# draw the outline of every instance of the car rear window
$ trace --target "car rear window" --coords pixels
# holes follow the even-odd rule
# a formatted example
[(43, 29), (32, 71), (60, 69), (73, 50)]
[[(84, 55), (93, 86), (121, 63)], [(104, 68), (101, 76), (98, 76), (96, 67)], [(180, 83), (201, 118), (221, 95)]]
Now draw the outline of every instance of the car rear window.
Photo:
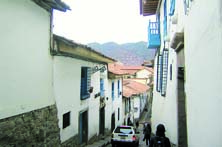
[(131, 127), (117, 127), (114, 132), (117, 133), (131, 134), (133, 133)]

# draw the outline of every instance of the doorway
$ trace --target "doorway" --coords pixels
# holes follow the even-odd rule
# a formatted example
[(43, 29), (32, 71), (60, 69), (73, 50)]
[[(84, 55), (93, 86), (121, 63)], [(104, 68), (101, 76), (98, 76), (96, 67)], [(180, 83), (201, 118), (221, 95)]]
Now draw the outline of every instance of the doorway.
[(100, 112), (99, 115), (100, 113), (99, 122), (99, 131), (100, 135), (104, 135), (105, 131), (105, 107), (101, 107), (103, 108), (100, 108)]
[(178, 97), (177, 100), (178, 118), (178, 146), (188, 147), (187, 146), (187, 124), (186, 107), (186, 95), (184, 86), (185, 84), (185, 62), (184, 53), (184, 49), (182, 48), (181, 50), (177, 52), (178, 67), (177, 68), (177, 93)]
[(115, 128), (115, 113), (113, 113), (111, 117), (111, 133)]
[(81, 111), (79, 115), (79, 134), (80, 144), (87, 144), (88, 138), (88, 112), (87, 110), (85, 111)]

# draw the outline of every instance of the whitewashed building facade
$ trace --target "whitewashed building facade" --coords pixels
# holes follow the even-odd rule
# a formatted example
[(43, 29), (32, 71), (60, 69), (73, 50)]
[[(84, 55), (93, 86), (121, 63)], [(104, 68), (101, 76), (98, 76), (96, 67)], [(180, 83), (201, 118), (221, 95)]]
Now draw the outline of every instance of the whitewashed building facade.
[(112, 63), (108, 65), (108, 84), (109, 90), (108, 98), (109, 98), (108, 102), (110, 103), (109, 106), (111, 106), (111, 113), (107, 115), (110, 119), (111, 125), (111, 132), (116, 126), (124, 124), (123, 123), (124, 121), (123, 113), (124, 115), (123, 106), (123, 95), (122, 97), (123, 89), (123, 82), (122, 84), (123, 77), (125, 74), (124, 72), (120, 71), (119, 67), (120, 67), (119, 63)]
[(110, 127), (109, 118), (105, 118), (110, 111), (109, 100), (105, 97), (109, 97), (108, 90), (108, 71), (107, 64), (114, 61), (114, 60), (103, 55), (86, 46), (76, 43), (63, 37), (54, 35), (54, 88), (56, 103), (58, 109), (58, 113), (60, 133), (60, 137), (62, 142), (70, 141), (76, 146), (80, 145), (89, 144), (95, 140), (99, 138), (100, 135), (105, 135), (103, 134), (108, 133), (104, 131), (110, 131)]
[(221, 110), (221, 98), (219, 90), (222, 85), (219, 74), (222, 69), (220, 64), (222, 60), (220, 43), (222, 39), (221, 18), (221, 1), (217, 0), (206, 2), (190, 0), (183, 1), (169, 0), (156, 0), (155, 5), (151, 5), (151, 0), (141, 1), (141, 13), (144, 15), (156, 15), (156, 22), (150, 22), (148, 29), (148, 48), (157, 48), (158, 52), (155, 59), (154, 80), (154, 90), (152, 122), (153, 128), (159, 123), (164, 123), (167, 129), (166, 133), (174, 146), (187, 146), (191, 147), (202, 146), (222, 146), (221, 137), (222, 128), (220, 124), (222, 120), (218, 117)]
[(55, 103), (55, 99), (53, 93), (53, 66), (52, 57), (50, 54), (51, 42), (51, 31), (52, 9), (57, 9), (65, 12), (69, 7), (59, 0), (57, 1), (45, 1), (39, 2), (35, 0), (23, 0), (15, 1), (1, 0), (0, 3), (1, 15), (0, 13), (1, 21), (0, 26), (1, 38), (1, 59), (0, 66), (1, 70), (0, 83), (1, 90), (0, 95), (0, 142), (0, 146), (48, 146), (56, 146), (61, 143), (57, 135), (59, 131), (57, 123), (57, 111)]

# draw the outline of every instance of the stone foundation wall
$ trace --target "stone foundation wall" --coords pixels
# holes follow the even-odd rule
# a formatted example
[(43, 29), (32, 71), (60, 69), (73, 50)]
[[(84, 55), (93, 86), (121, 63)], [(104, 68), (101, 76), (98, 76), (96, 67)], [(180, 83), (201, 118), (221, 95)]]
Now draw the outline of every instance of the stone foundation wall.
[(60, 140), (58, 122), (57, 114), (57, 110), (55, 105), (50, 106), (19, 115), (3, 119), (0, 120), (0, 146), (9, 147), (14, 146), (18, 147), (23, 146), (46, 147), (55, 147), (60, 146)]

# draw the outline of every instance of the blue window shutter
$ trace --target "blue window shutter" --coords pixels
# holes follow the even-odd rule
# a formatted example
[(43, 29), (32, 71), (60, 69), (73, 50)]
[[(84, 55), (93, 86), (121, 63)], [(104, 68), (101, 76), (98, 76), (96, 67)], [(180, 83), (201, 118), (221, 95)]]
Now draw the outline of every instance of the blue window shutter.
[(105, 96), (104, 91), (104, 79), (100, 79), (100, 96), (103, 97)]
[(164, 31), (164, 37), (167, 36), (167, 0), (165, 0), (164, 3), (164, 15), (163, 26), (164, 28), (163, 27)]
[(120, 80), (118, 80), (118, 96), (120, 96)]
[(89, 91), (91, 83), (91, 68), (86, 67), (82, 67), (81, 70), (81, 81), (80, 90), (81, 88), (80, 93), (80, 99), (82, 100), (88, 98), (89, 98), (90, 94), (89, 96)]
[(175, 0), (171, 0), (170, 10), (169, 15), (172, 16), (174, 15), (175, 7)]
[(112, 82), (112, 99), (114, 102), (114, 82)]

